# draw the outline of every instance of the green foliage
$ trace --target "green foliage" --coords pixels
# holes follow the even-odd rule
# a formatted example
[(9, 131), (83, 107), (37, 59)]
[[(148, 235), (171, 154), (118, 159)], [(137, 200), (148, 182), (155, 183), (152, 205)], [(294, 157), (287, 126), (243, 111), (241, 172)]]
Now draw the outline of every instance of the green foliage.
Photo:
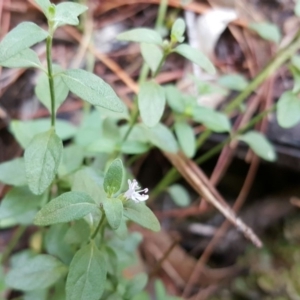
[(31, 22), (23, 22), (17, 26), (6, 35), (0, 44), (0, 65), (10, 59), (24, 50), (46, 39), (48, 35), (48, 33), (35, 24)]
[(51, 184), (57, 172), (59, 164), (61, 159), (63, 146), (61, 140), (56, 134), (54, 129), (50, 129), (50, 130), (44, 133), (37, 134), (32, 140), (28, 146), (25, 150), (24, 156), (25, 162), (25, 169), (29, 187), (34, 194), (42, 194)]
[(17, 158), (10, 161), (5, 162), (0, 164), (0, 182), (4, 183), (5, 184), (16, 186), (23, 186), (27, 184), (26, 176), (25, 171), (24, 159), (22, 158)]
[(278, 101), (277, 110), (277, 119), (280, 126), (284, 128), (287, 128), (295, 126), (300, 120), (300, 100), (298, 96), (294, 93), (292, 91), (288, 91), (284, 93), (283, 93)]
[(178, 140), (180, 147), (186, 156), (190, 158), (194, 156), (196, 149), (196, 144), (195, 135), (192, 127), (185, 121), (176, 121), (174, 125), (175, 132), (178, 139)]
[(191, 202), (190, 196), (188, 192), (182, 185), (178, 184), (174, 184), (169, 187), (168, 190), (167, 190), (170, 195), (175, 203), (179, 206), (184, 207), (188, 206)]
[(197, 106), (199, 107), (193, 107), (193, 119), (198, 122), (202, 123), (209, 129), (216, 132), (229, 132), (231, 129), (231, 125), (226, 115), (220, 112), (218, 112), (210, 108)]
[(146, 62), (153, 73), (157, 70), (163, 58), (163, 51), (155, 44), (145, 43), (141, 43), (140, 48), (141, 46), (141, 53), (145, 62)]
[(103, 184), (105, 192), (109, 195), (111, 195), (115, 194), (120, 190), (123, 180), (123, 178), (124, 174), (122, 161), (119, 159), (115, 159), (110, 165), (105, 175)]
[(2, 67), (13, 68), (31, 68), (31, 67), (35, 68), (39, 68), (43, 70), (43, 67), (39, 59), (37, 53), (32, 50), (28, 48), (25, 49), (19, 52), (12, 57), (8, 59), (1, 63)]
[[(4, 195), (0, 208), (0, 228), (6, 228), (18, 225), (38, 226), (29, 232), (30, 246), (34, 251), (25, 250), (12, 256), (5, 282), (0, 278), (0, 292), (8, 287), (22, 291), (24, 300), (96, 300), (105, 299), (144, 300), (149, 298), (144, 289), (148, 280), (147, 274), (139, 274), (130, 280), (124, 278), (124, 269), (136, 262), (135, 252), (142, 238), (140, 234), (128, 232), (127, 223), (132, 221), (154, 232), (160, 231), (160, 224), (154, 213), (146, 205), (148, 189), (141, 189), (137, 180), (132, 179), (131, 165), (140, 155), (155, 147), (165, 152), (176, 153), (180, 151), (189, 158), (194, 157), (197, 151), (196, 131), (194, 126), (202, 125), (213, 132), (236, 135), (231, 129), (231, 124), (227, 115), (221, 111), (199, 105), (196, 97), (219, 93), (226, 94), (227, 90), (221, 88), (214, 82), (207, 83), (194, 78), (197, 93), (193, 96), (183, 93), (173, 85), (161, 86), (156, 78), (169, 56), (175, 52), (198, 65), (210, 74), (215, 74), (215, 68), (206, 55), (184, 43), (186, 26), (184, 20), (179, 19), (174, 22), (169, 36), (163, 39), (158, 31), (145, 28), (137, 28), (117, 35), (119, 40), (140, 43), (141, 54), (146, 64), (140, 77), (139, 91), (130, 113), (110, 85), (96, 75), (81, 69), (64, 70), (61, 66), (53, 64), (51, 56), (52, 42), (56, 28), (65, 25), (79, 25), (79, 17), (88, 8), (75, 2), (62, 2), (56, 5), (47, 0), (35, 0), (48, 20), (48, 33), (33, 23), (25, 22), (17, 26), (4, 37), (0, 44), (0, 66), (12, 68), (36, 68), (41, 70), (35, 89), (36, 96), (51, 114), (49, 118), (26, 121), (14, 120), (10, 122), (10, 131), (24, 150), (24, 158), (18, 158), (0, 164), (0, 181), (13, 187)], [(290, 69), (295, 79), (294, 89), (283, 94), (278, 103), (278, 122), (284, 127), (294, 126), (299, 120), (299, 103), (297, 94), (300, 89), (300, 59), (296, 56), (291, 59)], [(63, 120), (56, 119), (56, 113), (70, 92), (87, 102), (81, 124), (75, 126)], [(271, 145), (261, 133), (251, 131), (236, 137), (248, 144), (257, 155), (268, 160), (274, 160), (276, 155)], [(188, 206), (191, 202), (188, 191), (178, 183), (164, 188), (178, 206)], [(242, 77), (236, 74), (223, 76), (217, 84), (233, 90), (245, 90), (249, 83)], [(37, 54), (29, 47), (46, 40), (47, 67), (42, 66)], [(278, 42), (280, 37), (274, 28), (260, 25), (253, 28), (261, 35)], [(155, 286), (156, 299), (179, 299), (168, 296), (162, 282), (156, 281)]]
[(245, 78), (245, 77), (239, 74), (230, 74), (226, 75), (223, 75), (223, 76), (219, 78), (218, 83), (222, 86), (229, 89), (237, 91), (241, 91), (245, 89), (247, 87), (248, 83), (248, 82)]
[(162, 45), (163, 42), (161, 36), (155, 31), (150, 29), (144, 28), (136, 28), (138, 29), (133, 29), (122, 33), (117, 36), (118, 40), (135, 42), (140, 43), (146, 43), (153, 44)]
[[(50, 113), (51, 109), (51, 101), (49, 83), (47, 74), (43, 73), (41, 73), (38, 79), (37, 84), (35, 88), (35, 93), (38, 98), (49, 111)], [(55, 109), (56, 111), (63, 102), (67, 97), (69, 90), (67, 86), (61, 79), (59, 76), (55, 76), (54, 79), (54, 88), (56, 96)], [(54, 73), (58, 73), (63, 72), (63, 70), (60, 66), (56, 65), (53, 65), (53, 69)]]
[(81, 192), (71, 191), (72, 192), (67, 192), (52, 200), (41, 209), (37, 214), (34, 222), (36, 225), (45, 226), (58, 223), (64, 223), (83, 218), (84, 216), (97, 210), (97, 206), (91, 197), (85, 193)]
[(144, 289), (148, 281), (148, 277), (147, 274), (143, 273), (140, 273), (130, 280), (130, 281), (126, 287), (126, 291), (124, 297), (127, 299), (131, 299)]
[(115, 230), (118, 229), (121, 223), (123, 214), (123, 204), (121, 200), (117, 198), (108, 198), (103, 201), (103, 208), (108, 222), (111, 227), (111, 228)]
[(68, 86), (69, 90), (75, 94), (79, 97), (95, 106), (100, 106), (107, 109), (117, 112), (124, 112), (124, 106), (111, 87), (106, 83), (102, 79), (95, 75), (86, 71), (79, 69), (71, 69), (73, 70), (68, 70), (59, 74), (59, 76), (63, 79), (64, 83)]
[(29, 187), (14, 187), (6, 194), (2, 200), (0, 208), (0, 221), (2, 224), (5, 219), (11, 219), (10, 226), (18, 224), (23, 224), (28, 225), (32, 223), (35, 215), (44, 197), (43, 195), (36, 195), (32, 194), (28, 188)]
[(56, 282), (63, 276), (65, 275), (67, 270), (66, 266), (57, 259), (52, 256), (44, 254), (41, 254), (29, 259), (19, 266), (10, 270), (7, 274), (6, 279), (6, 284), (10, 287), (18, 290), (27, 291), (42, 289), (52, 286)]
[(248, 132), (238, 137), (238, 139), (248, 144), (255, 154), (256, 154), (260, 157), (268, 161), (273, 161), (276, 159), (276, 155), (275, 151), (273, 147), (263, 134), (260, 133), (255, 131), (248, 131)]
[(70, 265), (66, 285), (66, 300), (80, 300), (85, 299), (94, 300), (98, 300), (101, 296), (104, 290), (104, 286), (106, 277), (106, 263), (104, 258), (101, 252), (96, 246), (94, 242), (92, 242), (87, 245), (81, 248), (74, 256)]
[(198, 65), (203, 69), (210, 74), (215, 74), (216, 72), (215, 67), (205, 55), (197, 49), (193, 48), (187, 44), (181, 44), (174, 49), (175, 52), (186, 58), (194, 63)]
[(153, 231), (158, 231), (160, 230), (160, 226), (159, 222), (151, 210), (145, 205), (139, 203), (139, 204), (134, 203), (134, 202), (129, 201), (124, 203), (124, 216), (140, 225)]
[(138, 96), (138, 104), (140, 112), (141, 117), (145, 125), (149, 127), (153, 127), (158, 124), (163, 114), (166, 102), (164, 89), (158, 84), (155, 82), (151, 81), (147, 82), (141, 84)]
[(278, 27), (275, 24), (266, 22), (263, 22), (259, 23), (252, 23), (250, 24), (250, 28), (256, 32), (264, 39), (271, 41), (275, 43), (279, 43), (281, 39), (281, 34)]
[(171, 41), (173, 42), (177, 42), (182, 43), (184, 40), (184, 34), (186, 27), (185, 23), (183, 19), (179, 18), (174, 23), (171, 30)]
[(294, 10), (296, 16), (300, 17), (300, 1), (298, 0), (296, 0), (296, 2)]
[[(48, 130), (50, 122), (51, 122), (49, 118), (45, 118), (43, 119), (38, 119), (34, 120), (26, 121), (13, 120), (10, 125), (10, 130), (13, 134), (19, 143), (22, 147), (24, 149), (29, 145), (32, 140), (37, 134), (42, 133)], [(76, 129), (72, 124), (63, 120), (56, 120), (56, 133), (61, 140), (66, 140), (71, 138), (75, 135)]]
[(66, 25), (78, 25), (79, 21), (78, 16), (84, 12), (88, 9), (86, 6), (77, 3), (67, 2), (63, 2), (55, 6), (55, 12), (54, 16), (49, 18), (51, 22), (55, 23), (54, 24), (53, 27), (56, 28), (60, 26)]

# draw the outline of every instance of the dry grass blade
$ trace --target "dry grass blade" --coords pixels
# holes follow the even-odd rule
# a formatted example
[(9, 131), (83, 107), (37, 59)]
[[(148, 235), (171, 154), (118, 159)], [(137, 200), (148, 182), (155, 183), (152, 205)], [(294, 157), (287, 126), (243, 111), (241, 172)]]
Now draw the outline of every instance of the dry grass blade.
[(187, 158), (180, 154), (176, 154), (164, 153), (167, 158), (168, 158), (181, 174), (189, 183), (205, 200), (211, 204), (216, 208), (234, 225), (257, 247), (262, 247), (262, 243), (261, 241), (252, 230), (252, 229), (245, 224), (241, 219), (236, 216), (235, 212), (231, 209), (223, 198), (219, 194), (211, 184), (206, 176), (195, 163)]

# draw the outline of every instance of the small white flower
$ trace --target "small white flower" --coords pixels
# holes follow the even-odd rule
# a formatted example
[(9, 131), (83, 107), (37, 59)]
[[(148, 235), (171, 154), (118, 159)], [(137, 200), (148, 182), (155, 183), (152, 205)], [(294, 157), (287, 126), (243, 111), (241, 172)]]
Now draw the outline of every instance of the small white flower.
[(138, 183), (134, 178), (133, 181), (129, 180), (128, 181), (129, 188), (128, 189), (124, 194), (124, 197), (125, 195), (126, 199), (130, 199), (137, 203), (144, 201), (146, 201), (149, 197), (149, 195), (143, 194), (148, 192), (148, 189), (146, 188), (142, 190), (137, 190), (141, 188), (138, 185)]

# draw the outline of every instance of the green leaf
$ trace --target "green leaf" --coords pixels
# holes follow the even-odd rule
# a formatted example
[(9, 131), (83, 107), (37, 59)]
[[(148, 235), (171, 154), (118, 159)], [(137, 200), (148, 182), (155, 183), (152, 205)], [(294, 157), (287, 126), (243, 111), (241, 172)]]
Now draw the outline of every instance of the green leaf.
[(103, 189), (103, 178), (97, 175), (93, 170), (89, 168), (85, 168), (76, 172), (73, 179), (72, 190), (73, 191), (79, 191), (87, 193), (94, 201), (98, 204), (102, 203), (104, 201), (102, 200), (106, 198), (106, 195)]
[(193, 116), (192, 116), (194, 120), (205, 125), (208, 129), (210, 129), (215, 132), (228, 132), (231, 130), (231, 126), (230, 122), (228, 118), (225, 114), (216, 111), (210, 108), (197, 106), (193, 110)]
[(276, 153), (272, 145), (266, 138), (264, 135), (258, 132), (254, 131), (250, 131), (238, 137), (238, 140), (242, 141), (248, 144), (255, 154), (256, 154), (260, 157), (268, 161), (275, 161), (276, 159)]
[(54, 129), (50, 129), (49, 131), (42, 133), (36, 135), (32, 140), (26, 149), (24, 154), (25, 164), (25, 169), (29, 187), (34, 194), (42, 194), (51, 184), (54, 179), (58, 169), (60, 162), (62, 154), (63, 147), (62, 142), (56, 134)]
[(178, 113), (184, 113), (185, 109), (185, 103), (182, 96), (181, 92), (173, 85), (166, 85), (165, 88), (166, 97), (168, 105), (170, 106), (172, 110)]
[(113, 136), (111, 136), (112, 138), (101, 137), (101, 138), (96, 140), (89, 145), (86, 149), (87, 151), (101, 153), (111, 153), (115, 151), (117, 146), (117, 140), (116, 142), (113, 138)]
[(194, 48), (193, 48), (187, 44), (181, 44), (174, 49), (174, 51), (184, 57), (198, 65), (203, 69), (210, 74), (215, 74), (216, 72), (214, 65), (211, 62), (203, 53), (198, 50)]
[(296, 16), (300, 17), (300, 1), (298, 0), (296, 0), (296, 2), (294, 10)]
[(72, 173), (78, 169), (79, 169), (82, 164), (84, 157), (84, 153), (83, 149), (79, 146), (73, 144), (69, 146), (64, 148), (63, 151), (62, 160), (58, 170), (59, 177), (62, 177)]
[(178, 146), (175, 138), (169, 128), (164, 125), (160, 123), (159, 122), (156, 126), (149, 128), (145, 126), (143, 128), (145, 135), (152, 144), (156, 146), (160, 149), (167, 152), (176, 153), (178, 150)]
[(290, 91), (285, 91), (281, 96), (278, 101), (277, 108), (277, 119), (280, 126), (284, 128), (289, 128), (295, 126), (300, 120), (300, 100), (297, 95)]
[(72, 192), (67, 192), (52, 200), (43, 207), (36, 215), (34, 223), (40, 226), (47, 226), (53, 224), (61, 223), (65, 223), (71, 221), (80, 219), (98, 209), (97, 205), (89, 195), (83, 192), (71, 191)]
[(196, 143), (194, 131), (192, 127), (185, 121), (176, 121), (174, 125), (175, 132), (180, 146), (185, 155), (190, 158), (194, 156), (195, 155), (196, 147)]
[(118, 238), (122, 240), (125, 240), (128, 236), (128, 230), (125, 218), (123, 217), (121, 222), (120, 225), (116, 231), (115, 229), (115, 233)]
[(124, 216), (133, 221), (146, 228), (156, 232), (160, 231), (160, 224), (153, 212), (145, 205), (141, 203), (136, 204), (132, 201), (128, 201), (124, 203)]
[[(293, 66), (295, 66), (300, 72), (300, 56), (298, 55), (293, 55), (291, 59), (291, 62)], [(299, 2), (300, 4), (300, 1)]]
[(31, 67), (36, 68), (43, 69), (43, 67), (40, 61), (36, 52), (28, 48), (21, 51), (12, 57), (5, 61), (1, 63), (0, 62), (1, 66), (9, 68), (29, 68)]
[(169, 187), (168, 190), (167, 190), (170, 195), (174, 201), (178, 206), (185, 207), (189, 205), (191, 201), (189, 193), (186, 190), (182, 185), (178, 184), (174, 184)]
[(47, 300), (64, 300), (66, 299), (65, 288), (65, 283), (64, 281), (60, 281), (51, 289), (51, 293), (50, 298), (48, 296)]
[[(49, 118), (41, 119), (26, 121), (13, 120), (10, 125), (10, 130), (21, 146), (25, 149), (29, 144), (36, 134), (42, 133), (48, 130), (51, 123), (50, 117)], [(66, 121), (57, 119), (56, 122), (56, 130), (57, 134), (62, 140), (66, 140), (71, 138), (75, 135), (76, 131), (76, 127), (70, 123)]]
[[(144, 125), (141, 123), (136, 123), (132, 128), (126, 140), (131, 141), (135, 141), (143, 143), (147, 143), (149, 142), (146, 136), (145, 137), (144, 128), (143, 130)], [(120, 127), (121, 136), (121, 140), (124, 140), (125, 135), (128, 131), (129, 127), (129, 124), (125, 124)]]
[(122, 220), (123, 214), (123, 205), (121, 200), (117, 198), (108, 198), (104, 201), (103, 202), (103, 206), (107, 220), (112, 229), (114, 230), (118, 229)]
[(28, 291), (47, 288), (51, 286), (63, 276), (66, 272), (67, 268), (57, 259), (49, 255), (40, 254), (25, 262), (23, 265), (11, 270), (7, 273), (6, 280), (6, 284), (12, 288), (24, 291)]
[(48, 289), (38, 289), (40, 290), (35, 290), (24, 293), (24, 297), (23, 300), (47, 300), (48, 296)]
[(76, 133), (75, 139), (75, 143), (83, 147), (86, 147), (101, 136), (100, 134), (102, 129), (102, 121), (98, 112), (99, 111), (93, 110), (90, 114), (86, 115), (83, 116), (83, 119)]
[(114, 92), (112, 88), (99, 77), (89, 72), (79, 69), (72, 69), (64, 72), (59, 74), (60, 75), (70, 90), (72, 92), (84, 100), (96, 106), (100, 106), (113, 111), (118, 112), (124, 112), (124, 105)]
[(88, 223), (83, 219), (81, 219), (74, 222), (72, 222), (72, 226), (70, 227), (66, 233), (64, 238), (64, 242), (71, 245), (79, 245), (86, 244), (89, 238), (90, 234), (90, 229)]
[(110, 294), (108, 298), (105, 299), (107, 300), (123, 300), (123, 297), (121, 296), (116, 292), (117, 293)]
[(248, 85), (248, 81), (245, 78), (245, 77), (239, 74), (226, 74), (228, 75), (224, 75), (219, 78), (218, 83), (222, 86), (231, 90), (240, 91), (244, 90)]
[(4, 183), (5, 184), (16, 186), (23, 186), (27, 184), (27, 181), (25, 171), (24, 159), (22, 158), (17, 158), (0, 164), (0, 182)]
[(100, 251), (98, 250), (93, 241), (91, 243), (85, 246), (78, 251), (75, 255), (70, 265), (69, 272), (67, 279), (66, 286), (66, 300), (99, 300), (104, 290), (105, 283), (106, 279), (106, 263), (104, 258)]
[(150, 148), (148, 144), (142, 142), (129, 140), (127, 140), (122, 143), (121, 148), (122, 153), (127, 154), (141, 154), (147, 152), (149, 149)]
[(129, 283), (126, 288), (125, 296), (127, 299), (131, 299), (140, 292), (144, 290), (148, 281), (148, 277), (146, 273), (141, 273), (137, 275), (134, 278), (130, 279)]
[(184, 34), (186, 27), (184, 20), (182, 18), (178, 18), (174, 23), (171, 30), (171, 41), (173, 42), (177, 42), (181, 43), (183, 42), (185, 38), (184, 39)]
[(136, 28), (138, 29), (133, 29), (122, 33), (117, 36), (118, 40), (135, 42), (140, 43), (147, 43), (161, 45), (163, 44), (163, 41), (160, 35), (155, 31), (151, 29), (143, 28)]
[(85, 6), (77, 3), (68, 2), (64, 2), (59, 4), (55, 6), (55, 12), (54, 17), (50, 20), (55, 23), (54, 24), (55, 29), (56, 28), (60, 26), (68, 24), (69, 25), (73, 25), (75, 26), (79, 24), (79, 21), (78, 16), (84, 12), (89, 8)]
[(155, 292), (157, 300), (165, 300), (166, 298), (167, 297), (165, 288), (161, 280), (156, 280), (154, 284), (155, 286)]
[(115, 159), (110, 165), (105, 175), (103, 184), (105, 192), (109, 195), (112, 195), (118, 192), (120, 189), (123, 181), (124, 173), (122, 161), (119, 159)]
[(12, 225), (19, 224), (23, 224), (27, 225), (31, 224), (38, 209), (42, 201), (44, 196), (40, 196), (34, 195), (29, 191), (28, 187), (14, 187), (5, 195), (1, 202), (0, 209), (0, 220), (9, 219), (9, 218), (13, 219)]
[(160, 85), (153, 81), (145, 82), (140, 85), (138, 96), (138, 104), (140, 112), (141, 117), (144, 123), (149, 127), (153, 127), (158, 124), (163, 114), (166, 102), (164, 89)]
[(253, 23), (249, 24), (249, 28), (253, 30), (261, 37), (266, 40), (273, 41), (271, 42), (279, 43), (281, 39), (281, 34), (279, 29), (278, 26), (272, 23), (266, 22), (263, 22), (259, 23)]
[(48, 19), (49, 13), (49, 9), (52, 5), (50, 1), (48, 0), (35, 0), (35, 1), (42, 10)]
[(6, 35), (0, 44), (0, 64), (1, 64), (11, 58), (25, 49), (30, 47), (37, 43), (42, 41), (48, 37), (48, 32), (47, 32), (35, 24), (31, 22), (23, 22), (17, 26)]
[(157, 70), (163, 57), (163, 53), (161, 49), (157, 45), (153, 44), (145, 43), (141, 43), (140, 48), (141, 46), (141, 53), (143, 57), (143, 58), (153, 73), (155, 73)]
[[(51, 100), (49, 84), (48, 77), (44, 72), (42, 72), (39, 77), (37, 81), (37, 83), (35, 87), (35, 93), (37, 97), (47, 109), (51, 112)], [(69, 89), (60, 76), (54, 76), (54, 80), (55, 100), (55, 111), (58, 111), (57, 110), (67, 97), (69, 92)], [(53, 72), (56, 73), (63, 72), (63, 69), (58, 65), (53, 64)]]
[(69, 228), (69, 224), (55, 224), (57, 225), (53, 225), (49, 228), (44, 236), (44, 244), (46, 252), (51, 255), (58, 258), (63, 262), (68, 265), (69, 265), (74, 254), (74, 252), (72, 248), (64, 241), (64, 238)]

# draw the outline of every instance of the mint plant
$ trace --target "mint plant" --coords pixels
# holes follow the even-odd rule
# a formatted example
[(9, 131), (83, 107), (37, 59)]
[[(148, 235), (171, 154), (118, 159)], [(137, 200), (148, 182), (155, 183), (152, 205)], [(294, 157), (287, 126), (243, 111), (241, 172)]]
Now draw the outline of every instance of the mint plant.
[[(141, 71), (138, 91), (130, 113), (111, 87), (99, 77), (82, 69), (65, 69), (52, 62), (52, 43), (56, 28), (65, 25), (79, 25), (79, 16), (88, 8), (73, 2), (65, 2), (55, 5), (48, 0), (35, 0), (48, 20), (48, 32), (31, 22), (21, 23), (7, 34), (0, 44), (0, 65), (9, 68), (37, 68), (40, 73), (35, 89), (35, 93), (40, 102), (49, 110), (50, 118), (27, 121), (11, 120), (10, 130), (24, 150), (24, 156), (0, 164), (0, 182), (11, 186), (0, 204), (0, 228), (16, 227), (16, 238), (20, 237), (29, 226), (35, 225), (30, 233), (29, 247), (11, 255), (15, 243), (14, 238), (1, 258), (3, 262), (9, 261), (9, 271), (0, 278), (5, 291), (13, 289), (23, 292), (24, 299), (59, 300), (87, 300), (150, 299), (143, 291), (148, 279), (147, 274), (142, 273), (129, 280), (123, 277), (122, 271), (135, 263), (134, 253), (142, 238), (140, 234), (128, 232), (127, 223), (132, 221), (152, 231), (160, 231), (160, 223), (145, 203), (149, 198), (148, 189), (140, 187), (138, 182), (131, 173), (130, 166), (140, 155), (155, 147), (163, 151), (175, 154), (181, 151), (187, 158), (192, 159), (207, 137), (213, 132), (229, 134), (224, 143), (194, 161), (201, 163), (218, 151), (228, 142), (233, 140), (246, 142), (257, 155), (272, 162), (276, 157), (273, 147), (261, 133), (249, 129), (267, 113), (258, 116), (238, 131), (233, 131), (228, 114), (242, 102), (241, 98), (237, 98), (222, 112), (197, 104), (197, 95), (186, 95), (173, 85), (162, 86), (155, 81), (169, 55), (179, 55), (198, 65), (210, 74), (215, 74), (215, 68), (208, 58), (185, 42), (185, 22), (181, 19), (175, 20), (168, 38), (163, 39), (158, 31), (147, 28), (136, 28), (120, 34), (117, 38), (123, 41), (139, 43), (145, 64)], [(88, 103), (92, 108), (85, 111), (81, 124), (77, 127), (56, 117), (57, 111), (70, 92)], [(183, 186), (173, 183), (179, 176), (172, 168), (152, 192), (152, 198), (163, 190), (168, 192), (179, 206), (187, 206), (191, 200)], [(294, 99), (299, 87), (283, 95), (278, 106), (278, 120), (286, 127), (299, 121), (298, 116), (286, 120), (284, 112), (292, 107), (299, 108)], [(40, 42), (46, 42), (47, 65), (43, 65), (35, 51), (31, 47)], [(157, 299), (176, 299), (167, 297), (161, 282), (156, 282), (155, 287)], [(198, 93), (210, 93), (212, 88), (207, 84), (197, 82)], [(207, 129), (198, 138), (194, 132), (194, 124), (201, 124)], [(162, 123), (169, 112), (174, 125), (171, 129)], [(239, 78), (239, 89), (247, 89), (247, 81)], [(299, 70), (298, 60), (294, 57), (295, 77)], [(232, 79), (226, 78), (222, 81), (224, 86), (232, 85)]]
[[(148, 199), (147, 189), (141, 190), (136, 180), (124, 169), (120, 151), (125, 147), (125, 153), (134, 153), (147, 150), (143, 144), (123, 145), (121, 133), (113, 135), (111, 130), (118, 130), (115, 120), (126, 115), (125, 107), (111, 87), (99, 77), (86, 71), (78, 69), (65, 70), (52, 62), (51, 54), (53, 37), (57, 28), (64, 25), (79, 25), (78, 16), (88, 8), (76, 3), (66, 2), (55, 5), (46, 0), (36, 0), (48, 21), (48, 32), (30, 22), (22, 23), (9, 32), (0, 44), (0, 66), (12, 68), (38, 68), (41, 72), (35, 90), (37, 97), (50, 113), (50, 118), (24, 122), (15, 120), (11, 122), (10, 129), (24, 150), (24, 157), (0, 164), (0, 179), (3, 183), (13, 186), (2, 201), (0, 209), (1, 228), (6, 228), (18, 225), (20, 234), (31, 224), (38, 226), (30, 240), (35, 241), (34, 246), (13, 255), (10, 261), (10, 269), (5, 277), (5, 288), (22, 291), (25, 299), (102, 299), (133, 299), (144, 287), (147, 282), (147, 274), (141, 274), (129, 281), (123, 278), (122, 270), (135, 262), (131, 256), (140, 241), (140, 237), (127, 232), (127, 221), (131, 220), (151, 230), (160, 231), (160, 225), (154, 214), (143, 202)], [(94, 111), (86, 116), (79, 130), (67, 122), (56, 119), (56, 112), (67, 96), (71, 92), (96, 107), (103, 109), (103, 113)], [(46, 40), (47, 67), (43, 66), (35, 52), (29, 47)], [(114, 148), (110, 155), (96, 153), (92, 150), (98, 137), (109, 152)], [(74, 139), (74, 144), (63, 145), (63, 140)], [(84, 164), (84, 158), (93, 158), (90, 165)], [(105, 116), (107, 109), (118, 118)], [(94, 137), (100, 127), (104, 136)], [(4, 262), (10, 253), (3, 255)]]

